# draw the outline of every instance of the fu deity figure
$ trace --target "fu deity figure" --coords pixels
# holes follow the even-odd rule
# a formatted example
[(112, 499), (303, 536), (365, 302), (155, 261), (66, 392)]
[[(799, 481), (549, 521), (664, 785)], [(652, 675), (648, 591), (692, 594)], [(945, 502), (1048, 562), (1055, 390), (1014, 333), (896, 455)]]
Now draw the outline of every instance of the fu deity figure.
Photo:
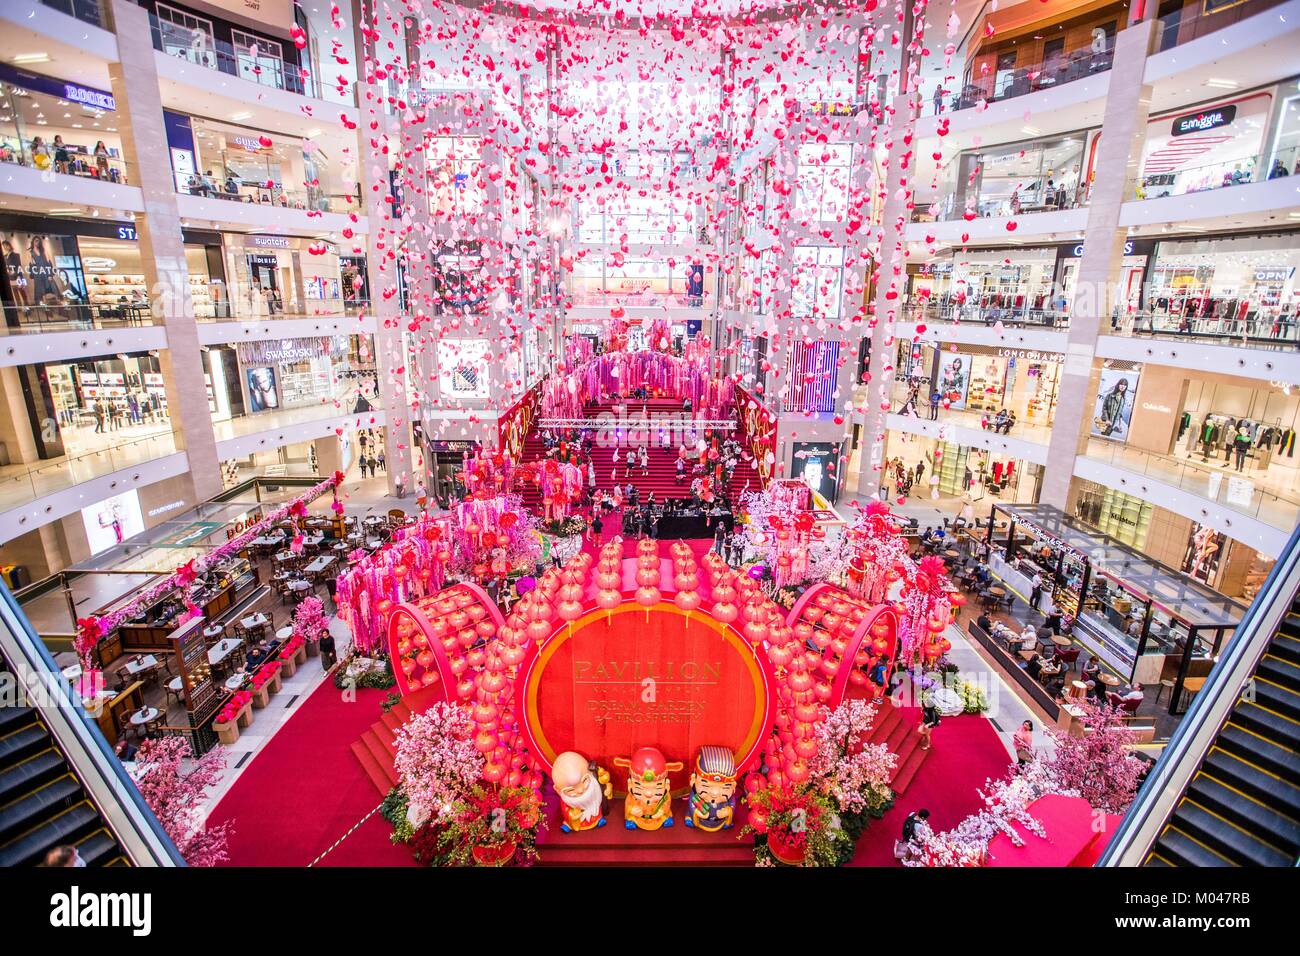
[(680, 761), (668, 762), (658, 748), (644, 747), (635, 751), (630, 758), (616, 757), (613, 762), (615, 766), (628, 769), (628, 791), (624, 806), (625, 827), (630, 830), (635, 829), (653, 831), (673, 825), (674, 819), (672, 815), (670, 773), (682, 770), (685, 765)]

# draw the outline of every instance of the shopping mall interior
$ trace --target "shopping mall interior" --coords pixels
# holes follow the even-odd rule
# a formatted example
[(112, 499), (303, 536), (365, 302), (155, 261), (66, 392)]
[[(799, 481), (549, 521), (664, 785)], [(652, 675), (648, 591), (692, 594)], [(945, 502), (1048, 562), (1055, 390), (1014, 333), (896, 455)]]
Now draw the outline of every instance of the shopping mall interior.
[(367, 0), (2, 0), (0, 11), (0, 687), (0, 864), (9, 867), (706, 866), (1295, 868), (1300, 840), (1300, 0), (714, 0)]

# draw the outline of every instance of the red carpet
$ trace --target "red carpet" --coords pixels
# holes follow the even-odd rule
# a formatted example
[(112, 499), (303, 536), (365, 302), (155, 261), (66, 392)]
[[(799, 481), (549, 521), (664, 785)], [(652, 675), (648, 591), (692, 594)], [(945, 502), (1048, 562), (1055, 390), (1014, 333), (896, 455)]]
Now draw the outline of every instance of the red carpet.
[[(346, 702), (331, 681), (323, 683), (276, 734), (247, 767), (212, 813), (213, 824), (233, 820), (234, 833), (230, 841), (228, 866), (306, 866), (334, 843), (380, 802), (374, 786), (352, 753), (349, 745), (378, 718), (386, 690), (358, 690), (354, 701)], [(407, 847), (390, 844), (388, 823), (376, 814), (317, 865), (415, 866)]]
[[(977, 790), (987, 778), (998, 778), (1006, 772), (1013, 761), (991, 723), (982, 716), (963, 715), (944, 719), (933, 735), (931, 749), (921, 769), (912, 780), (905, 793), (881, 819), (872, 821), (861, 838), (851, 866), (902, 866), (893, 858), (893, 843), (901, 836), (902, 822), (914, 809), (925, 808), (931, 811), (930, 823), (935, 832), (949, 829), (965, 817), (981, 808)], [(919, 708), (902, 708), (905, 718), (914, 725), (919, 719)]]

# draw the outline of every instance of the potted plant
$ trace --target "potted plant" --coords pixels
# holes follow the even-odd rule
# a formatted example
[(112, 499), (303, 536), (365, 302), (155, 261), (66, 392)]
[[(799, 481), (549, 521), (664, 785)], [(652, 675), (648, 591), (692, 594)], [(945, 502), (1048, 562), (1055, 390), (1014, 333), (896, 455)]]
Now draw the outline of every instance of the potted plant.
[(516, 862), (527, 866), (537, 859), (536, 840), (538, 828), (544, 824), (536, 796), (531, 789), (523, 787), (487, 787), (476, 783), (463, 799), (457, 802), (453, 816), (442, 826), (438, 843), (446, 862), (452, 865), (503, 866)]
[(251, 715), (248, 715), (249, 706), (253, 695), (247, 691), (240, 691), (235, 693), (214, 719), (213, 728), (222, 744), (230, 745), (238, 740), (240, 727), (251, 725)]
[(299, 663), (305, 662), (305, 656), (316, 656), (319, 652), (319, 639), (328, 627), (328, 621), (324, 612), (324, 603), (314, 596), (309, 596), (302, 601), (295, 612), (293, 622), (295, 636), (303, 639), (304, 643), (303, 651), (304, 657)]
[(752, 832), (766, 837), (766, 842), (756, 846), (755, 851), (759, 863), (809, 867), (838, 865), (840, 844), (847, 839), (829, 798), (806, 785), (780, 786), (766, 786), (749, 793), (745, 798), (749, 808), (749, 820), (741, 834)]

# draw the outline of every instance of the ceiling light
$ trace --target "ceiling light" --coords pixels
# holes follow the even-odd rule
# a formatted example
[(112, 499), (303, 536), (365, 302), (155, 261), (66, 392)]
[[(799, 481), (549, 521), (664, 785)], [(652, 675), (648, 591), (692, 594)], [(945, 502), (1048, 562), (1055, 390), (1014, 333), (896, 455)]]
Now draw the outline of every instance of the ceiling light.
[(232, 120), (242, 120), (250, 118), (253, 114), (247, 111), (244, 111), (231, 115)]
[(48, 213), (52, 215), (57, 215), (76, 214), (82, 212), (82, 207), (67, 207), (65, 208), (56, 208), (48, 210)]
[(20, 54), (13, 57), (11, 62), (18, 64), (28, 64), (49, 62), (50, 58), (49, 54), (45, 52)]
[(1239, 88), (1239, 83), (1234, 80), (1222, 78), (1209, 78), (1205, 84), (1207, 87), (1227, 90), (1233, 90)]

